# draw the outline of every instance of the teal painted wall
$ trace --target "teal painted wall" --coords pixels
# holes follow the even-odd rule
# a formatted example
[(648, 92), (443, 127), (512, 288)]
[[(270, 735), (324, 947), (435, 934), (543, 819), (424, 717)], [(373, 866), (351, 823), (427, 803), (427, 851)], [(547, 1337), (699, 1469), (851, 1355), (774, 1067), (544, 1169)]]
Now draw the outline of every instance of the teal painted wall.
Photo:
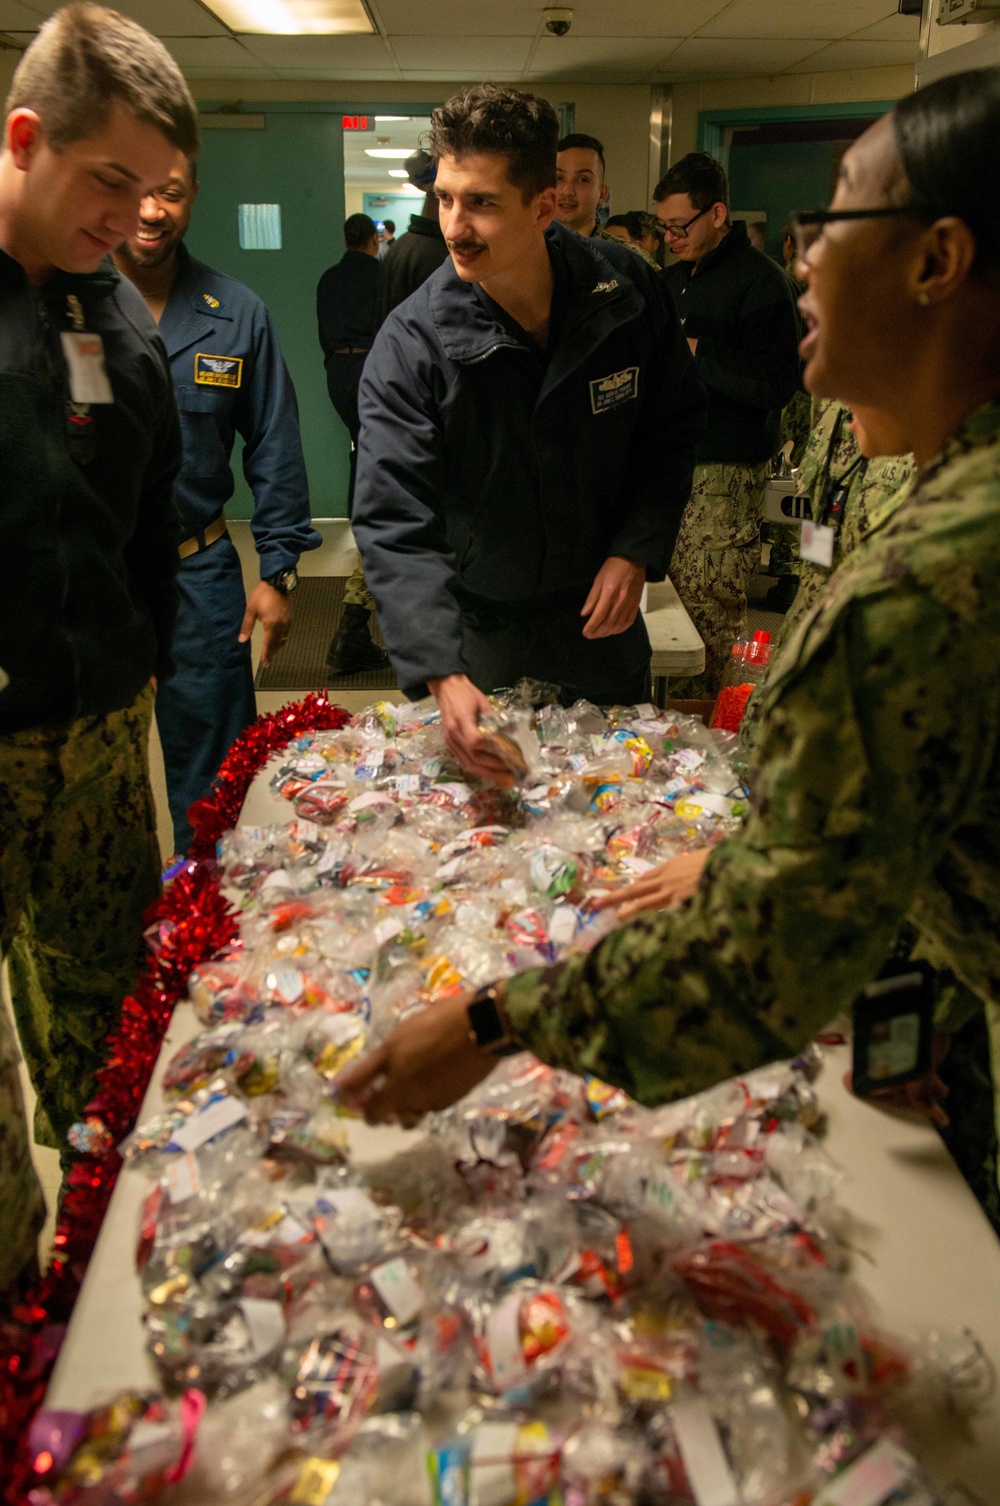
[(781, 230), (793, 211), (825, 207), (829, 201), (833, 144), (827, 141), (730, 146), (729, 153), (730, 200), (734, 209), (765, 210), (767, 217), (767, 253), (781, 260)]
[(409, 194), (402, 194), (365, 192), (363, 196), (364, 212), (377, 221), (383, 220), (387, 217), (395, 221), (397, 236), (402, 235), (408, 227), (410, 216), (419, 212), (424, 198)]
[[(341, 106), (334, 113), (281, 111), (266, 110), (265, 130), (204, 130), (199, 168), (201, 187), (187, 241), (194, 255), (250, 286), (269, 306), (297, 392), (313, 517), (345, 516), (350, 444), (348, 433), (330, 405), (316, 327), (315, 289), (322, 272), (343, 254), (344, 189)], [(282, 219), (281, 251), (242, 251), (238, 242), (238, 204), (243, 203), (280, 203)], [(252, 499), (242, 476), (238, 441), (233, 459), (238, 488), (227, 512), (238, 519), (252, 516)]]

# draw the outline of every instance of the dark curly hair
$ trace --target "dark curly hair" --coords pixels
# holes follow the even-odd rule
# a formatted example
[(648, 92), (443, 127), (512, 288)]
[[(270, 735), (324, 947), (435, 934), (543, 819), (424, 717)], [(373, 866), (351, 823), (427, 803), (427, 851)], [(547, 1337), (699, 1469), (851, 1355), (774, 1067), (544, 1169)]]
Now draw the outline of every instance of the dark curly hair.
[(559, 123), (555, 110), (547, 101), (532, 94), (507, 87), (488, 83), (468, 88), (432, 112), (429, 151), (436, 162), (444, 156), (463, 157), (475, 154), (492, 154), (506, 157), (508, 180), (519, 189), (525, 202), (556, 183), (556, 164)]

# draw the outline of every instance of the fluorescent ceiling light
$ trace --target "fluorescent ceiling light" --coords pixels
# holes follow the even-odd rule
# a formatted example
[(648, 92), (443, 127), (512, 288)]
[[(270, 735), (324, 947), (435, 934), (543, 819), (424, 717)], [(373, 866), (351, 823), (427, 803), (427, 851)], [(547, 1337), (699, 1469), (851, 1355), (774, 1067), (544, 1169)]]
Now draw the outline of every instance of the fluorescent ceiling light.
[(402, 148), (368, 148), (364, 149), (365, 154), (373, 158), (391, 160), (405, 160), (413, 154), (413, 148), (409, 147)]
[(396, 122), (409, 121), (412, 117), (399, 115), (374, 115), (375, 122)]
[(407, 177), (407, 173), (405, 169), (388, 169), (388, 176), (399, 179), (404, 179)]
[(375, 29), (361, 0), (205, 0), (206, 6), (236, 33), (287, 35), (371, 34)]

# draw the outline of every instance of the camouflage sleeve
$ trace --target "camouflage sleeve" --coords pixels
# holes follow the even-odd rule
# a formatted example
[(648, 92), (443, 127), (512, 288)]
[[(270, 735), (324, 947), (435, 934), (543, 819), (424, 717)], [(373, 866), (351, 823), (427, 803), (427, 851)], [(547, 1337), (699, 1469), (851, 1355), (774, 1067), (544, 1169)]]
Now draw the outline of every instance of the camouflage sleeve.
[(799, 663), (767, 691), (761, 741), (751, 779), (754, 805), (745, 828), (713, 852), (698, 892), (680, 911), (651, 913), (613, 932), (589, 954), (518, 976), (506, 985), (505, 1006), (515, 1034), (546, 1062), (598, 1074), (649, 1105), (684, 1096), (768, 1060), (795, 1052), (877, 973), (916, 889), (938, 864), (962, 804), (983, 782), (997, 734), (999, 685), (984, 692), (982, 665), (970, 650), (973, 634), (916, 585), (849, 600), (824, 635), (812, 628)]

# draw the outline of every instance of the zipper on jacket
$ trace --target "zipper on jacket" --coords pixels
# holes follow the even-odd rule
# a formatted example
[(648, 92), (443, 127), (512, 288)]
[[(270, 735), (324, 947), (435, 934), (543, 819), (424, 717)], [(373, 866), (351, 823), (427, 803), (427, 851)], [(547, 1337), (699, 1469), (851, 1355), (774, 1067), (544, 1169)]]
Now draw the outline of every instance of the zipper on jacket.
[(504, 349), (520, 350), (527, 348), (514, 341), (503, 341), (498, 343), (485, 352), (475, 357), (465, 358), (459, 362), (463, 365), (468, 365), (481, 363), (498, 351)]

